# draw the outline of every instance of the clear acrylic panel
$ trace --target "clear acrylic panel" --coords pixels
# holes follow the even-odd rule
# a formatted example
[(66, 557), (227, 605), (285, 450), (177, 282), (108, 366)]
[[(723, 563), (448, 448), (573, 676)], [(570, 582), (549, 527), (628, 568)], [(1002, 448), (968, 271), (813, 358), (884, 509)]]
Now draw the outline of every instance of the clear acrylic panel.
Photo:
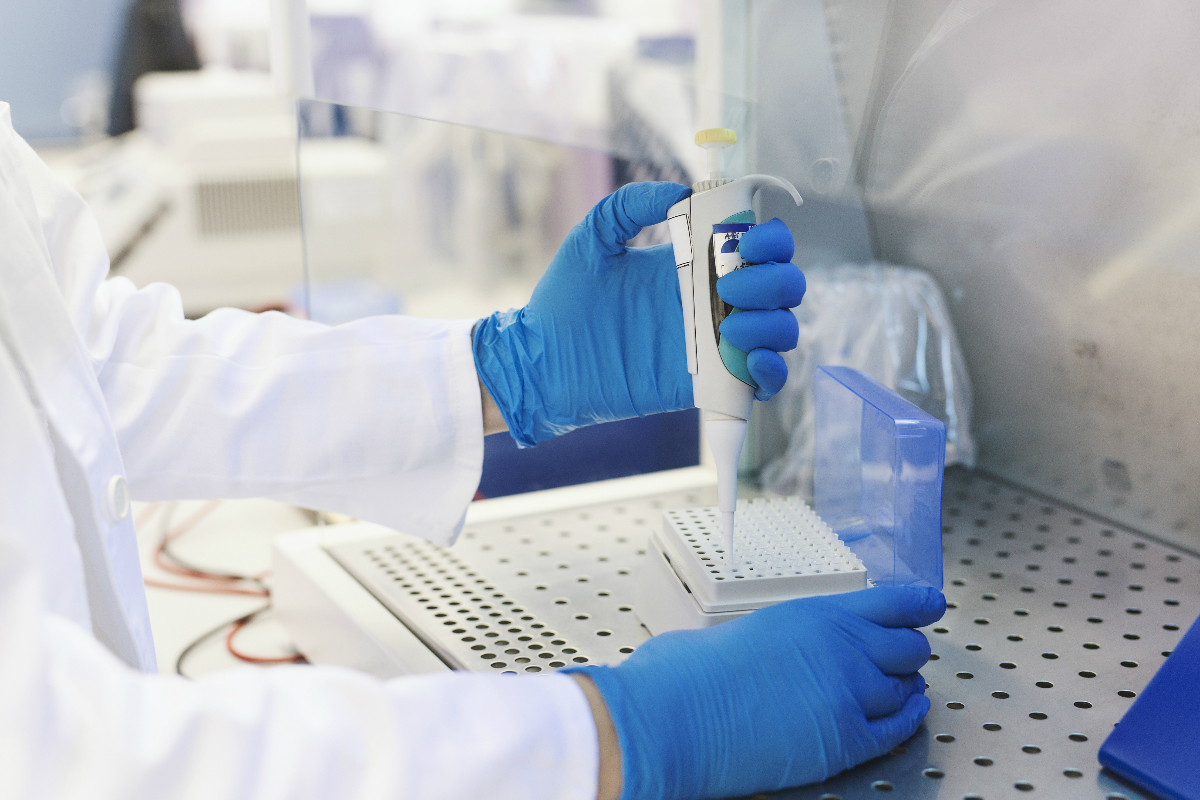
[[(704, 169), (703, 155), (691, 142), (697, 127), (729, 126), (748, 138), (752, 117), (749, 40), (750, 4), (744, 0), (711, 5), (679, 0), (649, 4), (611, 0), (280, 0), (281, 11), (272, 21), (280, 55), (274, 65), (300, 97), (341, 105), (374, 109), (632, 157), (640, 156), (647, 145), (692, 177)], [(749, 147), (733, 158), (748, 167)], [(640, 118), (638, 125), (627, 125), (631, 111)]]
[(595, 203), (613, 190), (618, 168), (608, 154), (455, 124), (318, 101), (299, 102), (301, 195), (310, 313), (315, 320), (336, 323), (380, 312), (439, 318), (480, 317), (499, 309), (523, 305), (563, 238)]
[(877, 585), (925, 585), (942, 589), (942, 494), (946, 425), (865, 374), (847, 367), (818, 367), (816, 377), (815, 510), (867, 567), (868, 578)]

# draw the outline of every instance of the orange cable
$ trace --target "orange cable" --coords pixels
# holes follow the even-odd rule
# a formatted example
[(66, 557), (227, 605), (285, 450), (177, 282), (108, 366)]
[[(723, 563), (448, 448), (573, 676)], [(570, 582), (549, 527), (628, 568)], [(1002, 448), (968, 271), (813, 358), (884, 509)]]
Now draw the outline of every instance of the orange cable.
[(216, 586), (200, 584), (178, 584), (161, 581), (151, 578), (144, 578), (144, 584), (149, 587), (191, 592), (262, 597), (269, 597), (269, 593), (264, 590), (244, 589), (225, 586)]
[[(183, 522), (164, 532), (152, 556), (154, 564), (165, 572), (198, 582), (188, 584), (167, 582), (144, 577), (144, 585), (152, 587), (173, 590), (217, 594), (251, 596), (270, 598), (269, 588), (253, 589), (242, 588), (232, 585), (237, 583), (259, 581), (270, 573), (269, 569), (254, 576), (246, 577), (204, 571), (181, 566), (167, 560), (165, 551), (168, 544), (178, 539), (214, 511), (221, 501), (215, 500), (208, 503)], [(258, 664), (308, 663), (302, 654), (282, 657), (262, 657), (249, 655), (238, 650), (234, 644), (234, 636), (261, 612), (254, 612), (233, 623), (226, 637), (226, 647), (230, 654), (242, 661)], [(156, 503), (144, 510), (135, 524), (144, 524), (157, 512), (160, 505)]]
[(139, 529), (155, 516), (164, 504), (160, 501), (156, 501), (148, 504), (137, 516), (134, 521), (134, 525), (135, 529)]
[(237, 658), (245, 662), (259, 664), (290, 663), (305, 663), (306, 659), (300, 654), (281, 657), (266, 657), (252, 656), (241, 652), (234, 645), (234, 637), (241, 629), (249, 624), (252, 619), (243, 619), (234, 623), (226, 637), (226, 646), (228, 651)]
[[(221, 500), (212, 500), (187, 519), (164, 532), (152, 556), (154, 564), (167, 573), (200, 581), (198, 584), (181, 584), (165, 582), (150, 578), (144, 578), (145, 585), (160, 588), (182, 591), (192, 591), (206, 593), (269, 597), (269, 590), (236, 588), (230, 585), (242, 582), (244, 578), (181, 567), (166, 560), (165, 555), (165, 546), (193, 528), (219, 506)], [(148, 518), (152, 509), (147, 509), (141, 516)], [(225, 585), (204, 585), (204, 581)]]

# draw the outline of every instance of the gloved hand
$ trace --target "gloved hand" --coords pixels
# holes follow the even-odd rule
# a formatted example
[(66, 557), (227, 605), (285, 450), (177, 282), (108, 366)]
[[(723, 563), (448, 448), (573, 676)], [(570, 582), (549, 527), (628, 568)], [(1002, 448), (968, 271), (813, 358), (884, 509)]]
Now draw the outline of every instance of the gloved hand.
[[(689, 188), (673, 183), (628, 184), (601, 201), (568, 235), (524, 308), (496, 313), (478, 322), (472, 339), (478, 375), (503, 415), (511, 434), (522, 447), (586, 425), (693, 407), (691, 377), (687, 370), (682, 311), (672, 245), (630, 249), (624, 244), (645, 226), (664, 221), (668, 208), (689, 194)], [(802, 273), (789, 263), (772, 263), (736, 271), (718, 281), (718, 292), (730, 303), (747, 311), (726, 319), (721, 332), (748, 355), (749, 371), (760, 386), (756, 396), (766, 400), (783, 386), (787, 369), (777, 351), (795, 348), (799, 330), (792, 313), (778, 310), (800, 304), (805, 286)], [(746, 261), (787, 262), (794, 246), (786, 226), (776, 220), (745, 233), (739, 249)]]
[(583, 672), (592, 679), (608, 706), (622, 751), (622, 800), (661, 800), (732, 797), (817, 782), (892, 749), (914, 733), (930, 707), (918, 669), (927, 662), (931, 649), (924, 635), (910, 628), (931, 624), (945, 613), (945, 597), (937, 590), (914, 587), (880, 587), (838, 595), (798, 599), (762, 609), (710, 629), (670, 632), (646, 641), (621, 666), (572, 668), (563, 672)]
[(779, 352), (794, 349), (798, 339), (798, 323), (790, 309), (800, 304), (806, 289), (805, 277), (790, 261), (794, 254), (794, 242), (790, 230), (777, 218), (752, 228), (741, 237), (738, 249), (743, 260), (749, 264), (718, 279), (717, 291), (724, 301), (742, 311), (725, 318), (720, 325), (722, 337), (747, 354), (747, 368), (756, 385), (755, 398), (761, 401), (768, 400), (782, 388), (786, 380), (787, 366)]

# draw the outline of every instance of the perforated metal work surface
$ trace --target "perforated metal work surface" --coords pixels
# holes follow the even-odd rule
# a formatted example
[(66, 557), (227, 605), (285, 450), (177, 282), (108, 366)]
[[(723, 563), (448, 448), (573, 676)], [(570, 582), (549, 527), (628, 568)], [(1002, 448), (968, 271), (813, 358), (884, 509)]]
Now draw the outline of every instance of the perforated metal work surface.
[(941, 623), (926, 629), (936, 658), (923, 669), (933, 706), (922, 728), (901, 749), (817, 786), (780, 793), (790, 800), (859, 800), (890, 795), (905, 798), (986, 798), (1044, 797), (1059, 800), (1145, 797), (1101, 771), (1095, 756), (1102, 741), (1200, 611), (1200, 558), (974, 473), (953, 469), (948, 472), (944, 495), (945, 592), (951, 606)]
[(506, 672), (537, 672), (574, 663), (617, 663), (649, 636), (633, 614), (632, 601), (637, 571), (652, 527), (661, 526), (663, 509), (715, 504), (715, 488), (673, 492), (591, 507), (549, 513), (467, 527), (453, 548), (442, 548), (403, 534), (394, 534), (372, 541), (329, 548), (332, 556), (454, 668)]
[[(1200, 611), (1200, 558), (975, 473), (952, 469), (947, 475), (944, 510), (947, 615), (927, 632), (936, 658), (923, 669), (933, 707), (924, 725), (902, 748), (824, 783), (777, 794), (790, 800), (860, 800), (890, 796), (908, 798), (1130, 798), (1144, 797), (1101, 771), (1095, 757), (1100, 743)], [(545, 668), (577, 657), (614, 664), (647, 637), (632, 611), (631, 596), (650, 527), (661, 524), (662, 509), (712, 505), (715, 492), (692, 491), (473, 526), (450, 551), (399, 534), (368, 543), (331, 549), (332, 554), (383, 602), (448, 653), (448, 660), (474, 669), (510, 671)]]

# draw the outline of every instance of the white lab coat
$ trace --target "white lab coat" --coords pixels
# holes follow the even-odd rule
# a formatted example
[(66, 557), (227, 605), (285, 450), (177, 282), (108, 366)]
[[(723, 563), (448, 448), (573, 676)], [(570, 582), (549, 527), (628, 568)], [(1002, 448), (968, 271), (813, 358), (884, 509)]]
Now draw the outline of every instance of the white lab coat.
[(121, 278), (106, 279), (108, 261), (97, 229), (81, 198), (59, 183), (11, 128), (7, 104), (0, 104), (0, 797), (7, 798), (547, 798), (589, 798), (596, 792), (597, 743), (586, 700), (570, 678), (450, 674), (382, 682), (347, 670), (313, 667), (235, 670), (195, 682), (154, 674), (154, 653), (127, 494), (139, 499), (263, 496), (344, 512), (447, 542), (453, 540), (478, 481), (482, 458), (481, 410), (467, 323), (380, 317), (332, 328), (279, 315), (222, 310), (197, 321), (184, 321), (177, 292), (161, 284), (140, 290)]

